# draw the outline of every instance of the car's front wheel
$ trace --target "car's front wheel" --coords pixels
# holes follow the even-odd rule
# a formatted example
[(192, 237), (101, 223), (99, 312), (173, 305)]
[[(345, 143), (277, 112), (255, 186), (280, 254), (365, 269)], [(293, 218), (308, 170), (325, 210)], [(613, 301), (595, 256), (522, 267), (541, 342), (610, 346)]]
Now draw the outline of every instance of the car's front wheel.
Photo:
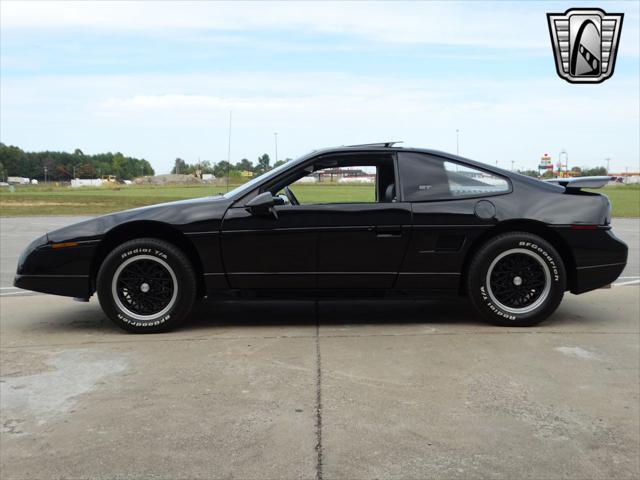
[(195, 274), (192, 265), (183, 252), (171, 243), (152, 238), (142, 238), (129, 241), (117, 247), (105, 258), (97, 275), (97, 291), (101, 307), (109, 318), (122, 328), (135, 333), (151, 333), (169, 330), (184, 320), (190, 312), (196, 296), (197, 287)]
[(504, 326), (532, 326), (544, 320), (556, 310), (562, 300), (566, 285), (566, 271), (561, 257), (551, 244), (539, 236), (524, 232), (510, 232), (498, 236), (490, 240), (480, 248), (470, 263), (467, 278), (467, 289), (471, 302), (481, 315), (491, 323)]

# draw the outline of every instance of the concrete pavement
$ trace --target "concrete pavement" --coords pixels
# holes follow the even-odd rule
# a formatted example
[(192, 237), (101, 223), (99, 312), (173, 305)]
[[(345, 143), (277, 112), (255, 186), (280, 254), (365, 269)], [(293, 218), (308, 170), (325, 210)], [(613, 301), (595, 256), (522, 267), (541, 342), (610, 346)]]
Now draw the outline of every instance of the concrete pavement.
[(65, 299), (47, 296), (1, 298), (0, 303), (1, 404), (0, 475), (4, 479), (33, 478), (354, 478), (571, 478), (626, 479), (639, 477), (638, 453), (640, 447), (639, 384), (640, 290), (636, 285), (568, 297), (548, 322), (531, 329), (498, 328), (479, 323), (465, 303), (368, 301), (320, 302), (317, 313), (314, 302), (212, 302), (200, 305), (187, 327), (171, 334), (137, 336), (120, 332), (103, 315), (96, 301), (76, 305)]

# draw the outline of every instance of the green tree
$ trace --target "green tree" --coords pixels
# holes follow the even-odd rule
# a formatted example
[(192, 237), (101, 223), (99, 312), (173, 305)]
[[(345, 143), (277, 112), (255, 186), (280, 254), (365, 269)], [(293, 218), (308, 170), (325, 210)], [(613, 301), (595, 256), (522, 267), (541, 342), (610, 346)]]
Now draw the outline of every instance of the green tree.
[[(60, 175), (64, 170), (61, 171), (57, 169), (57, 163), (54, 157), (58, 157), (55, 153), (49, 152), (44, 152), (42, 167), (43, 170), (42, 177), (48, 180), (60, 180)], [(46, 176), (45, 172), (46, 170)]]
[(257, 164), (254, 170), (254, 173), (259, 174), (261, 174), (269, 170), (270, 159), (269, 155), (265, 153), (262, 156), (258, 157)]
[(584, 176), (603, 176), (607, 175), (607, 171), (605, 167), (594, 167), (596, 168), (591, 168), (583, 169), (582, 174)]
[(188, 173), (187, 170), (187, 166), (186, 162), (182, 159), (180, 158), (176, 158), (175, 160), (173, 169), (171, 171), (172, 174), (184, 174)]
[(155, 172), (151, 165), (147, 160), (143, 159), (142, 159), (138, 162), (140, 162), (142, 173), (142, 175), (147, 176), (153, 176)]
[(62, 163), (59, 163), (55, 165), (55, 178), (61, 179), (72, 178), (72, 167), (70, 170), (69, 166)]
[(16, 146), (7, 146), (1, 143), (0, 144), (0, 162), (3, 163), (6, 176), (22, 176), (26, 167), (26, 163), (24, 161), (24, 152)]
[(111, 162), (111, 168), (112, 174), (119, 178), (123, 178), (126, 176), (128, 177), (123, 170), (124, 159), (124, 155), (118, 151), (117, 153), (113, 154)]
[[(84, 155), (80, 149), (76, 149), (73, 153), (48, 151), (40, 152), (24, 152), (19, 147), (5, 145), (0, 142), (0, 160), (5, 168), (5, 176), (19, 176), (40, 179), (44, 179), (44, 168), (47, 167), (47, 178), (51, 180), (69, 180), (73, 174), (74, 167), (78, 176), (80, 168), (84, 177), (112, 174), (124, 179), (129, 179), (142, 174), (153, 175), (153, 170), (149, 162), (143, 159), (138, 159), (126, 156), (121, 153), (105, 153), (93, 155)], [(92, 169), (87, 168), (92, 165)]]
[(214, 173), (214, 168), (209, 161), (200, 161), (192, 165), (187, 164), (187, 169), (192, 173), (198, 171), (203, 174), (208, 173)]
[(518, 174), (519, 173), (523, 175), (535, 178), (538, 178), (539, 176), (539, 171), (537, 170), (518, 170)]
[(235, 168), (239, 171), (248, 171), (252, 172), (254, 169), (253, 163), (244, 157), (242, 160), (235, 165)]
[(76, 178), (96, 178), (97, 174), (97, 169), (93, 164), (89, 163), (85, 163), (76, 168)]
[(221, 177), (225, 177), (229, 174), (231, 173), (231, 166), (229, 162), (225, 161), (221, 161), (217, 163), (216, 163), (213, 170), (214, 175), (219, 178)]

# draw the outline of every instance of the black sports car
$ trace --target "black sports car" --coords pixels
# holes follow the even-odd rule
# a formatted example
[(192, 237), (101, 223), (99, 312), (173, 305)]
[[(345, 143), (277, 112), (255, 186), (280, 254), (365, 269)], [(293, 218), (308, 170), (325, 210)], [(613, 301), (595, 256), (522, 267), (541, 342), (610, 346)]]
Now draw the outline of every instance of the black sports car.
[[(219, 293), (284, 293), (288, 295), (355, 294), (414, 295), (452, 293), (468, 296), (479, 313), (493, 324), (529, 327), (543, 320), (557, 308), (567, 290), (577, 294), (608, 285), (618, 277), (627, 262), (627, 246), (612, 234), (608, 197), (580, 190), (583, 186), (601, 187), (609, 178), (561, 179), (551, 184), (439, 151), (395, 147), (390, 143), (323, 149), (286, 163), (223, 195), (162, 204), (102, 216), (51, 232), (33, 241), (20, 256), (14, 285), (29, 290), (88, 299), (96, 290), (105, 313), (117, 324), (132, 332), (155, 332), (174, 327), (186, 318), (196, 299)], [(333, 180), (329, 186), (314, 189), (327, 197), (322, 203), (305, 201), (297, 182), (319, 182)], [(356, 188), (336, 188), (336, 182), (359, 182)]]

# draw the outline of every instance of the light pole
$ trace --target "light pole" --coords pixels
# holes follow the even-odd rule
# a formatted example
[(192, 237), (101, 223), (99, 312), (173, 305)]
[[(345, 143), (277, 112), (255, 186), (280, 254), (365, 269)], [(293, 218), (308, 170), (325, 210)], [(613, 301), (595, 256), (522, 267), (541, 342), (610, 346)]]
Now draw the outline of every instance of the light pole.
[(48, 167), (44, 166), (44, 182), (46, 185), (47, 181), (47, 168)]
[(610, 158), (607, 158), (605, 159), (607, 163), (607, 169), (606, 171), (608, 176), (610, 172)]
[(229, 185), (230, 165), (231, 141), (232, 116), (232, 111), (230, 111), (229, 114), (229, 120), (228, 143), (228, 150), (227, 161), (226, 184), (226, 190), (228, 193), (229, 189)]
[(562, 173), (562, 155), (566, 156), (565, 157), (565, 161), (564, 168), (565, 166), (565, 171), (568, 172), (568, 155), (567, 151), (563, 149), (563, 150), (560, 151), (558, 156), (559, 172), (560, 176)]
[(456, 155), (459, 156), (459, 129), (456, 129)]
[(276, 162), (277, 164), (278, 158), (278, 133), (276, 132), (274, 132), (275, 146), (275, 151), (274, 166)]

